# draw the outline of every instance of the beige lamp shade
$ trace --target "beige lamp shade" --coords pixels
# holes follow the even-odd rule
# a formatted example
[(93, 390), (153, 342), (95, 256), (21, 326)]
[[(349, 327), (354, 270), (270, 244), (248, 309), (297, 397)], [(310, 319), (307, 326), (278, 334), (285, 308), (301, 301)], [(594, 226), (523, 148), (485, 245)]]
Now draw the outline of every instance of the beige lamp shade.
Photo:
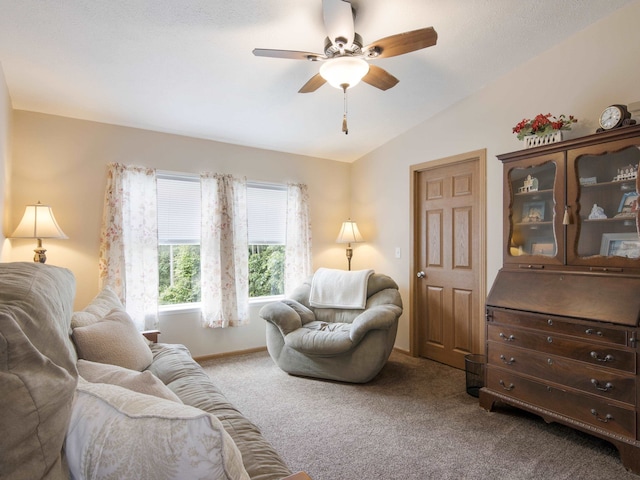
[(39, 202), (37, 204), (27, 205), (22, 219), (13, 234), (11, 238), (47, 238), (66, 239), (68, 238), (61, 229), (58, 224), (51, 208), (49, 205), (44, 205)]
[(37, 248), (33, 250), (35, 251), (34, 262), (46, 263), (46, 250), (42, 246), (42, 238), (63, 239), (69, 238), (64, 233), (58, 224), (51, 208), (49, 205), (44, 205), (39, 202), (37, 204), (27, 205), (21, 221), (11, 237), (12, 238), (33, 238), (37, 239)]
[(338, 243), (359, 243), (365, 241), (360, 233), (355, 221), (348, 220), (343, 223), (336, 241)]
[(348, 220), (343, 223), (338, 236), (336, 240), (337, 243), (347, 243), (348, 245), (346, 250), (346, 254), (348, 262), (348, 269), (351, 270), (351, 260), (353, 256), (353, 250), (351, 247), (351, 243), (357, 243), (364, 242), (364, 240), (358, 229), (357, 225), (355, 221)]

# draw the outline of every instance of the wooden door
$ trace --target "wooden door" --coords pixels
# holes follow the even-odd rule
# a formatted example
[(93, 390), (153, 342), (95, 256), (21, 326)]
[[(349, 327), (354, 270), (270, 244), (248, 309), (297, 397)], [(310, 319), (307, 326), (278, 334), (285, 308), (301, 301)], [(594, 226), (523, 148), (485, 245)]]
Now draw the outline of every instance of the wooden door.
[(441, 160), (414, 169), (414, 292), (413, 332), (415, 338), (411, 345), (417, 346), (417, 354), (458, 368), (464, 368), (464, 358), (466, 354), (484, 352), (485, 250), (484, 244), (485, 206), (485, 152), (481, 151)]

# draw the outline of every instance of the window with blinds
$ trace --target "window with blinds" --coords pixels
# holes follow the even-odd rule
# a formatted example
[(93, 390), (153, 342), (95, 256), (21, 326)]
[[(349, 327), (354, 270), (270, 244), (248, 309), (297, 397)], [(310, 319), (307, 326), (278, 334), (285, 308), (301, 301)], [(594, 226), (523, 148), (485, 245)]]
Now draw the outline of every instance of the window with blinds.
[(164, 176), (158, 175), (157, 181), (158, 240), (160, 245), (181, 244), (200, 244), (200, 236), (201, 214), (200, 205), (201, 201), (200, 182), (198, 177), (192, 176)]
[[(160, 281), (159, 296), (161, 305), (186, 304), (200, 302), (200, 265), (201, 203), (200, 181), (198, 176), (174, 174), (158, 174), (157, 179), (157, 189), (159, 272)], [(249, 183), (247, 187), (247, 207), (249, 254), (249, 294), (251, 298), (284, 294), (284, 260), (286, 237), (287, 190), (285, 185)]]
[(198, 176), (164, 175), (157, 175), (158, 252), (159, 278), (159, 305), (187, 304), (200, 302), (200, 245), (201, 205), (200, 182)]
[(286, 187), (278, 185), (265, 185), (252, 183), (247, 185), (247, 208), (249, 245), (284, 245), (286, 241), (286, 217), (287, 195)]
[(251, 298), (278, 295), (284, 294), (284, 263), (286, 236), (286, 223), (287, 193), (286, 186), (280, 185), (250, 183), (247, 187), (247, 206), (249, 250), (249, 294)]

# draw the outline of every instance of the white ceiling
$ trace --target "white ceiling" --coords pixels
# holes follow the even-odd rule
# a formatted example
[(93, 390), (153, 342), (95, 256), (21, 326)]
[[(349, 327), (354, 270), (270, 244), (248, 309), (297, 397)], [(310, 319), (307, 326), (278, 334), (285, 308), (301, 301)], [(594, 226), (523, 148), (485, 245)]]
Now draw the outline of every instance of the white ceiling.
[(343, 103), (342, 92), (326, 84), (313, 94), (298, 94), (298, 89), (319, 69), (319, 64), (302, 61), (255, 57), (251, 52), (255, 47), (322, 52), (325, 36), (320, 0), (0, 0), (0, 59), (14, 108), (153, 130), (342, 161), (352, 161), (471, 94), (508, 71), (633, 0), (352, 0), (356, 13), (355, 26), (365, 45), (387, 36), (432, 25), (438, 33), (437, 46), (374, 62), (401, 80), (399, 84), (385, 92), (363, 83), (349, 91), (349, 136), (341, 133)]

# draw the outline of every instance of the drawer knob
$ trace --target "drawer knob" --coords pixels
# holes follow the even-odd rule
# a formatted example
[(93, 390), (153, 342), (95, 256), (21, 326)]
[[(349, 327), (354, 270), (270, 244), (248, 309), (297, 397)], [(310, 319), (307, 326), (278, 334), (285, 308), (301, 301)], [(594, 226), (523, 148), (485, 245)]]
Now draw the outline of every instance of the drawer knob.
[(508, 361), (504, 355), (500, 355), (500, 358), (503, 362), (504, 363), (508, 365), (511, 365), (515, 362), (515, 358), (513, 357), (511, 357)]
[(507, 386), (504, 382), (503, 380), (499, 380), (499, 384), (503, 387), (504, 390), (510, 391), (515, 387), (513, 383), (511, 383)]
[(609, 354), (607, 354), (604, 358), (600, 356), (600, 354), (594, 351), (592, 351), (591, 353), (590, 351), (590, 356), (597, 361), (602, 362), (613, 362), (615, 359), (613, 355)]
[(613, 387), (612, 383), (608, 382), (602, 386), (598, 380), (592, 377), (591, 382), (597, 390), (603, 391), (606, 392), (610, 391)]
[(547, 342), (549, 343), (553, 343), (553, 338), (549, 336), (548, 338), (547, 336)]
[(591, 409), (591, 414), (595, 416), (597, 420), (604, 423), (608, 423), (610, 421), (614, 419), (612, 415), (611, 414), (607, 414), (604, 418), (600, 416), (598, 412), (594, 409)]
[(515, 339), (514, 335), (509, 335), (508, 337), (503, 333), (501, 332), (499, 335), (503, 340), (513, 342)]
[(594, 334), (601, 337), (603, 336), (603, 333), (601, 331), (597, 331), (593, 330), (595, 329), (589, 328), (584, 332), (588, 335), (592, 335)]
[(548, 323), (549, 326), (553, 326), (553, 321), (552, 319), (548, 319), (547, 323)]

